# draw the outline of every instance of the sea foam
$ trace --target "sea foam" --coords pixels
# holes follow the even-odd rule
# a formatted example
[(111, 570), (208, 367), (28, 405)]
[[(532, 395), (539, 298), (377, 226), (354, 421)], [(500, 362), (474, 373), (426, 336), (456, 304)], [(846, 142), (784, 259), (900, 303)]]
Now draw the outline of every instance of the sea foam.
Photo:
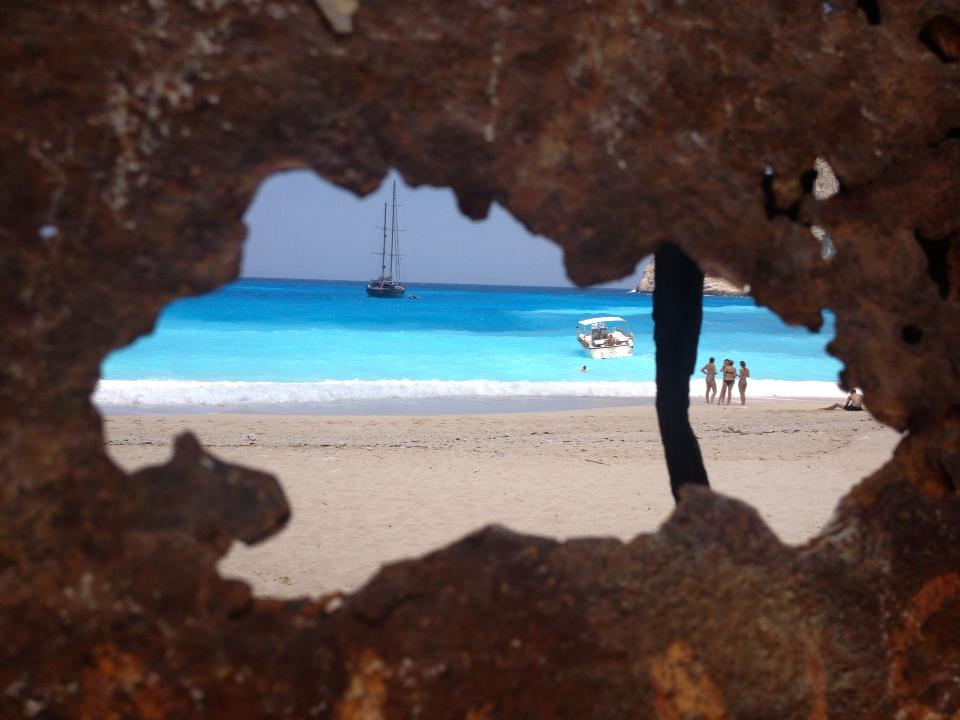
[[(305, 382), (190, 381), (186, 380), (100, 380), (93, 396), (94, 403), (106, 409), (118, 407), (288, 405), (336, 403), (344, 401), (501, 398), (518, 397), (651, 398), (655, 396), (655, 383), (651, 381), (502, 381), (477, 379), (464, 381), (438, 380), (333, 380)], [(840, 399), (843, 394), (834, 382), (751, 379), (747, 396), (761, 398), (817, 398)], [(704, 392), (703, 379), (691, 379), (691, 396), (698, 397)], [(735, 387), (734, 402), (740, 402)]]

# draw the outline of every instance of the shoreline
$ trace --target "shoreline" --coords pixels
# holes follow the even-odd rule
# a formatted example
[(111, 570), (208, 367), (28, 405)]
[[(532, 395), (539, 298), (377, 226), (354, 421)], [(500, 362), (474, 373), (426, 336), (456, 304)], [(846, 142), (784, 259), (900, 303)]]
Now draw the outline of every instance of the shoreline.
[[(609, 408), (426, 416), (344, 416), (201, 413), (186, 415), (108, 415), (104, 420), (106, 450), (116, 463), (128, 471), (169, 461), (172, 439), (189, 430), (219, 459), (275, 474), (292, 506), (289, 525), (275, 537), (250, 548), (237, 542), (220, 564), (222, 574), (250, 582), (258, 594), (292, 598), (358, 588), (383, 564), (423, 554), (453, 542), (482, 526), (494, 523), (522, 532), (560, 539), (601, 536), (625, 541), (656, 530), (674, 508), (653, 404)], [(809, 400), (750, 402), (746, 405), (708, 405), (693, 399), (690, 416), (714, 491), (749, 502), (784, 543), (804, 544), (828, 523), (840, 496), (888, 460), (901, 436), (865, 412), (823, 411), (824, 402)]]
[[(307, 383), (165, 381), (147, 380), (143, 381), (102, 381), (91, 400), (102, 415), (194, 415), (203, 413), (306, 415), (429, 415), (486, 414), (565, 411), (654, 405), (656, 388), (652, 381), (624, 382), (598, 381), (562, 382), (448, 381), (326, 381)], [(748, 403), (811, 401), (827, 404), (842, 402), (846, 395), (834, 382), (754, 380), (748, 388)], [(691, 380), (690, 406), (703, 402), (704, 390), (703, 379)], [(739, 404), (739, 395), (735, 387), (732, 404)]]
[[(471, 415), (529, 414), (655, 406), (655, 397), (614, 397), (518, 396), (520, 397), (387, 399), (347, 401), (328, 403), (294, 403), (199, 405), (94, 405), (102, 417), (230, 415), (346, 417), (420, 417)], [(748, 403), (770, 404), (804, 402), (826, 405), (836, 402), (842, 402), (845, 396), (829, 397), (748, 397)], [(706, 405), (702, 397), (690, 397), (691, 408), (698, 404)], [(738, 394), (729, 406), (740, 405)]]
[(641, 397), (637, 398), (554, 396), (517, 396), (519, 397), (390, 398), (327, 402), (226, 404), (222, 405), (127, 405), (95, 406), (104, 417), (139, 415), (193, 416), (210, 414), (337, 417), (376, 416), (433, 416), (535, 413), (653, 405), (655, 398)]

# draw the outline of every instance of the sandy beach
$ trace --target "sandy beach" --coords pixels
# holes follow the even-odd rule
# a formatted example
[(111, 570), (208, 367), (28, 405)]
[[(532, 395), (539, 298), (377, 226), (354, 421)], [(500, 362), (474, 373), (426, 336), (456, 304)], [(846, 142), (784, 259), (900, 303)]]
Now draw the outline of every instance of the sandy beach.
[[(234, 414), (116, 415), (105, 418), (108, 453), (126, 470), (167, 461), (172, 437), (190, 429), (211, 452), (222, 459), (273, 473), (280, 479), (294, 513), (285, 531), (254, 548), (237, 544), (221, 564), (223, 574), (248, 580), (259, 594), (290, 597), (356, 589), (384, 563), (429, 552), (485, 524), (498, 523), (520, 532), (556, 537), (611, 536), (626, 540), (656, 529), (674, 509), (653, 406), (643, 406), (550, 412), (409, 417)], [(691, 418), (714, 490), (752, 503), (784, 543), (802, 543), (827, 523), (840, 496), (888, 459), (900, 436), (867, 414), (818, 410), (830, 401), (766, 400), (720, 407), (693, 402)]]

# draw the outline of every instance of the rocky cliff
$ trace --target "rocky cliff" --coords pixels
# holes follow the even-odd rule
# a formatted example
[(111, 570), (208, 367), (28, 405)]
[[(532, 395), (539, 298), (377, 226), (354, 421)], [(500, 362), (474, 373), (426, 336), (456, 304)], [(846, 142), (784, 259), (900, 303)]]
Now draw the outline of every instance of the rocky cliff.
[[(739, 287), (723, 279), (707, 275), (704, 279), (704, 294), (720, 296), (741, 296), (749, 294), (750, 286), (746, 285)], [(655, 262), (651, 259), (645, 269), (642, 278), (635, 288), (636, 292), (652, 293), (655, 286)]]

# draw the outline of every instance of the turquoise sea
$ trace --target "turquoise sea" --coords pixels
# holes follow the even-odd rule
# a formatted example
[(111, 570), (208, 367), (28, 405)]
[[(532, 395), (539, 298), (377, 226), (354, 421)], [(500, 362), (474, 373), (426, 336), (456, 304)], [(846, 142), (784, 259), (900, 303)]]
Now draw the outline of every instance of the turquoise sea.
[[(391, 412), (431, 403), (453, 409), (504, 409), (507, 404), (631, 402), (654, 397), (654, 356), (651, 296), (623, 290), (409, 284), (408, 291), (419, 299), (368, 299), (362, 282), (255, 279), (241, 279), (205, 296), (177, 301), (163, 310), (153, 334), (109, 355), (94, 400), (102, 409), (238, 409), (317, 412), (334, 411)], [(749, 393), (756, 397), (833, 397), (841, 395), (835, 384), (841, 363), (825, 354), (824, 345), (833, 335), (833, 318), (828, 316), (819, 335), (787, 325), (748, 298), (706, 297), (698, 367), (710, 356), (745, 360), (753, 373)], [(596, 315), (619, 315), (628, 320), (635, 336), (635, 357), (591, 360), (575, 340), (577, 320)], [(692, 379), (692, 391), (699, 395), (703, 377), (697, 372)]]

